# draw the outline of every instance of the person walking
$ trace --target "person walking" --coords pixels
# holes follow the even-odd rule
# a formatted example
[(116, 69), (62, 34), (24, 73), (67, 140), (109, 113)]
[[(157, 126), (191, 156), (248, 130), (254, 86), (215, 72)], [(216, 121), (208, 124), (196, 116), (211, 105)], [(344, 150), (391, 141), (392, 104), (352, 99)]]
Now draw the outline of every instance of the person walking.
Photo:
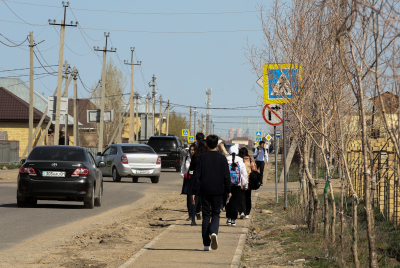
[(214, 250), (218, 249), (218, 235), (220, 216), (220, 210), (222, 199), (222, 195), (226, 194), (230, 199), (231, 195), (230, 176), (228, 164), (226, 157), (217, 152), (218, 138), (216, 135), (209, 135), (206, 140), (206, 144), (209, 149), (210, 150), (199, 156), (193, 178), (194, 183), (192, 201), (194, 205), (196, 196), (200, 196), (202, 203), (202, 212), (203, 216), (202, 227), (202, 234), (204, 250), (209, 252), (210, 248)]
[(263, 182), (263, 175), (265, 163), (265, 160), (267, 165), (268, 165), (268, 152), (265, 147), (265, 143), (264, 141), (260, 141), (259, 146), (255, 149), (254, 153), (254, 157), (256, 164), (258, 170), (259, 168), (259, 171)]
[(240, 218), (249, 218), (249, 213), (250, 215), (252, 205), (251, 200), (252, 189), (250, 187), (250, 175), (252, 171), (257, 172), (258, 172), (257, 166), (256, 166), (255, 162), (251, 160), (250, 156), (249, 156), (247, 148), (244, 147), (239, 149), (239, 154), (238, 154), (243, 160), (245, 165), (248, 178), (249, 182), (249, 186), (247, 190), (242, 190), (242, 200), (241, 211), (239, 211), (240, 215)]
[(238, 148), (235, 144), (229, 148), (229, 152), (231, 155), (227, 157), (227, 160), (229, 167), (231, 182), (231, 190), (232, 196), (228, 201), (227, 199), (226, 214), (227, 220), (226, 224), (229, 226), (236, 226), (236, 221), (238, 214), (239, 207), (241, 198), (241, 190), (244, 190), (248, 188), (248, 180), (246, 168), (242, 158), (238, 156)]
[(187, 155), (182, 163), (181, 170), (180, 174), (183, 179), (183, 182), (181, 194), (183, 194), (187, 195), (187, 204), (188, 214), (189, 216), (187, 220), (188, 221), (192, 220), (191, 211), (192, 206), (191, 201), (191, 193), (188, 192), (189, 188), (190, 180), (191, 179), (188, 173), (192, 157), (193, 157), (195, 150), (195, 146), (193, 143), (189, 148), (189, 154)]
[[(195, 151), (190, 164), (189, 169), (189, 176), (193, 177), (196, 171), (197, 164), (200, 156), (206, 152), (208, 151), (205, 140), (201, 139), (202, 140), (197, 140), (197, 144), (195, 147)], [(197, 225), (196, 222), (196, 218), (195, 220), (196, 216), (198, 220), (201, 220), (200, 212), (201, 208), (202, 202), (199, 196), (195, 196), (195, 202), (191, 207), (191, 216), (192, 220), (191, 225), (193, 226)], [(193, 179), (191, 179), (189, 184), (188, 191), (190, 195), (191, 197), (192, 195), (192, 191), (195, 183)]]

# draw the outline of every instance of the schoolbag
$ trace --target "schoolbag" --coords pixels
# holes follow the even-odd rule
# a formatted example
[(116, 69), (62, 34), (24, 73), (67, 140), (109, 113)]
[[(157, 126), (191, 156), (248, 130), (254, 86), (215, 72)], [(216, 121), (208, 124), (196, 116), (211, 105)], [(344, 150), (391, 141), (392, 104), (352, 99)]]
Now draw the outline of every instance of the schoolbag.
[(260, 188), (262, 181), (261, 175), (260, 173), (256, 171), (252, 171), (250, 174), (249, 179), (249, 188), (252, 190), (256, 190)]
[(229, 168), (231, 181), (231, 185), (236, 185), (234, 186), (240, 185), (240, 168), (238, 163), (236, 163), (236, 169), (235, 167), (232, 171), (232, 164), (227, 165), (229, 166)]

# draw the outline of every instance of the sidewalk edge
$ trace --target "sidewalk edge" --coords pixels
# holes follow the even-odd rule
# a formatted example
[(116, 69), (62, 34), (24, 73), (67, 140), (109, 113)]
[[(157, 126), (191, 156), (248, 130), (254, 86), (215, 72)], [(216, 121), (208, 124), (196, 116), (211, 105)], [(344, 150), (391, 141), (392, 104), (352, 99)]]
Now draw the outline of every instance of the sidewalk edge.
[[(241, 234), (239, 238), (238, 244), (233, 258), (231, 264), (231, 268), (238, 268), (240, 265), (241, 259), (247, 236), (248, 231), (250, 224), (252, 216), (252, 214), (251, 213), (249, 220), (245, 222), (244, 226), (243, 226)], [(259, 193), (256, 193), (252, 201), (252, 209), (256, 208), (255, 207), (255, 204), (257, 200)]]

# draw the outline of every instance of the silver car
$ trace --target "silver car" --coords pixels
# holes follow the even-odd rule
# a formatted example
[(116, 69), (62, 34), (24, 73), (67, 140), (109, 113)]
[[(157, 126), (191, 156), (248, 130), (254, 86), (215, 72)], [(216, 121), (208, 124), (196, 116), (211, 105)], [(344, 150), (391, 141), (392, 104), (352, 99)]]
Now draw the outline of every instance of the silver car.
[(113, 144), (107, 147), (103, 153), (97, 153), (98, 157), (96, 159), (96, 164), (102, 161), (106, 164), (105, 167), (98, 168), (101, 170), (103, 177), (112, 177), (114, 182), (119, 182), (122, 177), (131, 177), (133, 182), (138, 182), (139, 177), (145, 177), (150, 178), (152, 183), (158, 183), (161, 171), (161, 157), (156, 154), (150, 146), (143, 144), (134, 144), (125, 143), (121, 144)]

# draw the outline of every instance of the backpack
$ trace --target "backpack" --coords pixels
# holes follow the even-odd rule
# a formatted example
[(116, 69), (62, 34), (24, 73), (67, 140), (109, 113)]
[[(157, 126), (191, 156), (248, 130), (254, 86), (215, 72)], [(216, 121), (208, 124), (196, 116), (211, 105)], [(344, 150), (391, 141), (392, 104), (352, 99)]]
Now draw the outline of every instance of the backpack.
[(256, 190), (260, 188), (262, 181), (261, 175), (260, 173), (256, 171), (252, 171), (250, 174), (249, 179), (249, 189), (254, 190)]
[(231, 185), (237, 186), (240, 185), (240, 168), (238, 163), (236, 163), (236, 169), (235, 167), (232, 171), (232, 164), (227, 165), (229, 166), (229, 168), (231, 181)]

